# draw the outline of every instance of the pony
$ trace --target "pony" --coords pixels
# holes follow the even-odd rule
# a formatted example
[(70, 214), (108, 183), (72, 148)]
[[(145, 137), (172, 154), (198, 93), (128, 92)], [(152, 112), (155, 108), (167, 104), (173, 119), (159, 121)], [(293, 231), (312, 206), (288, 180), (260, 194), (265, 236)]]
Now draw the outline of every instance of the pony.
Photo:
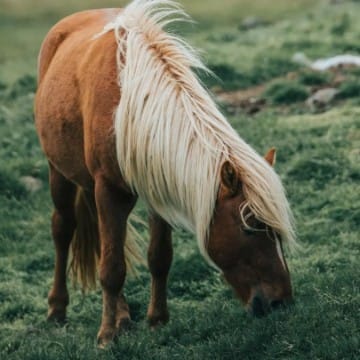
[(148, 205), (150, 238), (147, 257), (151, 278), (151, 295), (147, 315), (149, 324), (154, 327), (169, 320), (166, 294), (167, 278), (172, 259), (172, 227), (182, 226), (195, 234), (201, 253), (209, 263), (219, 270), (249, 311), (256, 316), (261, 316), (292, 301), (293, 296), (289, 272), (283, 251), (283, 243), (293, 247), (296, 243), (292, 214), (280, 179), (273, 169), (275, 150), (271, 149), (264, 159), (239, 136), (220, 112), (211, 96), (198, 79), (195, 69), (208, 70), (194, 51), (182, 38), (165, 30), (165, 26), (174, 21), (186, 18), (184, 11), (174, 2), (167, 0), (135, 0), (123, 9), (104, 9), (84, 11), (64, 18), (49, 31), (41, 47), (38, 64), (38, 87), (35, 99), (35, 122), (41, 145), (48, 160), (51, 195), (53, 200), (52, 233), (56, 251), (54, 283), (48, 297), (48, 320), (64, 321), (69, 298), (66, 281), (70, 248), (72, 253), (70, 268), (85, 289), (93, 287), (98, 273), (103, 295), (103, 310), (98, 342), (103, 347), (130, 324), (130, 312), (122, 289), (127, 271), (139, 261), (139, 241), (135, 229), (127, 220), (139, 197)]

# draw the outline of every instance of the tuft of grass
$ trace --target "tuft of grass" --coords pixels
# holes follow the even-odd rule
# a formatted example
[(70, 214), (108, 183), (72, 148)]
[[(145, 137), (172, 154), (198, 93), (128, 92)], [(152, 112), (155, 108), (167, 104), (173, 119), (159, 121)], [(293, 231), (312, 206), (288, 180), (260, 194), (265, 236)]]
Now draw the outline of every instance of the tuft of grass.
[(288, 73), (297, 69), (298, 69), (297, 63), (295, 64), (286, 56), (282, 54), (269, 56), (269, 55), (264, 53), (259, 55), (255, 58), (255, 63), (251, 73), (254, 79), (256, 79), (256, 83), (266, 82), (272, 79)]
[(327, 72), (323, 72), (307, 70), (304, 70), (299, 73), (299, 77), (298, 79), (299, 83), (308, 86), (312, 86), (323, 85), (328, 84), (331, 80), (331, 74)]
[(251, 69), (245, 71), (239, 70), (232, 66), (226, 63), (210, 64), (209, 69), (215, 74), (217, 78), (209, 77), (203, 79), (207, 86), (221, 85), (223, 89), (228, 90), (247, 88), (261, 84), (279, 76), (284, 75), (291, 71), (293, 71), (299, 67), (289, 60), (282, 57), (263, 55), (265, 56), (259, 56), (255, 58)]
[(4, 82), (0, 80), (0, 92), (2, 92), (7, 88), (7, 84)]
[(331, 28), (331, 32), (333, 35), (340, 36), (344, 36), (345, 33), (350, 29), (351, 25), (351, 19), (348, 13), (344, 13), (332, 26)]
[(298, 158), (288, 170), (287, 174), (290, 178), (305, 181), (308, 179), (311, 173), (311, 180), (316, 186), (318, 188), (325, 186), (330, 181), (337, 179), (340, 181), (349, 173), (350, 163), (342, 155), (329, 149), (322, 149), (320, 152), (318, 148), (316, 151), (309, 150), (307, 158)]
[(217, 84), (220, 80), (224, 84), (226, 84), (227, 88), (237, 88), (240, 84), (242, 80), (240, 74), (231, 66), (227, 64), (222, 63), (218, 64), (210, 65), (209, 68), (214, 74), (217, 78), (211, 76), (203, 79), (205, 83), (209, 86)]
[(275, 82), (274, 82), (267, 87), (263, 95), (267, 99), (268, 99), (274, 104), (290, 104), (306, 100), (309, 95), (308, 89), (304, 86), (298, 83), (292, 81), (284, 80), (280, 80)]
[(13, 198), (17, 200), (20, 200), (26, 197), (27, 192), (25, 188), (19, 181), (14, 174), (5, 169), (1, 167), (0, 168), (0, 195), (9, 199)]
[(25, 74), (25, 75), (16, 80), (8, 89), (6, 95), (7, 99), (14, 99), (21, 96), (26, 95), (30, 93), (35, 93), (37, 86), (37, 84), (36, 77), (28, 74)]
[(358, 78), (357, 80), (353, 80), (347, 81), (341, 84), (337, 97), (340, 99), (345, 99), (349, 98), (360, 97), (360, 84)]

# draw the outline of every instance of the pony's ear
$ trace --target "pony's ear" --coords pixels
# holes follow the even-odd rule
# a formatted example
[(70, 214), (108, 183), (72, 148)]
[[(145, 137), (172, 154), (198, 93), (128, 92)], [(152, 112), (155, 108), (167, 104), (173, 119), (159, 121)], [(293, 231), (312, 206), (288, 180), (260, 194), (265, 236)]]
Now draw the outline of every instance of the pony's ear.
[(264, 157), (267, 162), (272, 166), (274, 166), (276, 161), (276, 150), (273, 146), (272, 148), (270, 148)]
[(235, 195), (238, 191), (240, 186), (240, 180), (236, 171), (232, 164), (228, 161), (225, 161), (222, 166), (221, 169), (221, 179), (222, 183), (230, 193), (231, 195)]

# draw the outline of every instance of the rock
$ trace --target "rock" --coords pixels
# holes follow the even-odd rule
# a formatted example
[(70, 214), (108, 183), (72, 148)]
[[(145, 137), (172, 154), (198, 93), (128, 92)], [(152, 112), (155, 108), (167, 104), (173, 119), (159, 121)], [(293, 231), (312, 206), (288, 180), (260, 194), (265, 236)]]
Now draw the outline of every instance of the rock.
[(325, 88), (317, 91), (311, 96), (306, 100), (307, 107), (308, 105), (312, 111), (320, 110), (324, 110), (327, 106), (331, 104), (338, 92), (339, 91), (335, 88)]
[(243, 109), (245, 110), (246, 114), (252, 115), (262, 110), (266, 104), (266, 99), (262, 98), (250, 97), (246, 102), (245, 100), (242, 104)]
[(304, 53), (299, 52), (292, 55), (292, 61), (301, 65), (303, 65), (317, 71), (326, 71), (334, 68), (345, 67), (360, 67), (360, 56), (356, 55), (348, 54), (342, 54), (327, 58), (318, 59), (314, 61), (310, 60)]
[(312, 62), (311, 61), (305, 54), (301, 52), (297, 52), (292, 56), (291, 60), (296, 63), (302, 65), (309, 67), (311, 67)]
[(43, 185), (41, 180), (38, 179), (31, 176), (24, 176), (19, 179), (20, 181), (28, 192), (33, 193), (37, 192), (38, 191), (42, 188)]

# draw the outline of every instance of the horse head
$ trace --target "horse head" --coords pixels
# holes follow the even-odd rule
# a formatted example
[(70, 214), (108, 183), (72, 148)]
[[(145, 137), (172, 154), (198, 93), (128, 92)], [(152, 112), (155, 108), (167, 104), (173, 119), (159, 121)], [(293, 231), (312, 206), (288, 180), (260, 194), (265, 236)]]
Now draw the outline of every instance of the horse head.
[[(250, 312), (256, 316), (262, 316), (279, 307), (285, 306), (292, 301), (292, 290), (289, 271), (283, 254), (281, 238), (273, 229), (255, 217), (246, 205), (246, 200), (242, 188), (240, 176), (229, 162), (225, 162), (221, 169), (221, 183), (214, 216), (210, 227), (207, 251), (212, 261), (219, 267), (228, 283), (234, 288), (236, 294), (242, 301)], [(275, 161), (275, 149), (271, 149), (264, 158), (272, 165)]]

